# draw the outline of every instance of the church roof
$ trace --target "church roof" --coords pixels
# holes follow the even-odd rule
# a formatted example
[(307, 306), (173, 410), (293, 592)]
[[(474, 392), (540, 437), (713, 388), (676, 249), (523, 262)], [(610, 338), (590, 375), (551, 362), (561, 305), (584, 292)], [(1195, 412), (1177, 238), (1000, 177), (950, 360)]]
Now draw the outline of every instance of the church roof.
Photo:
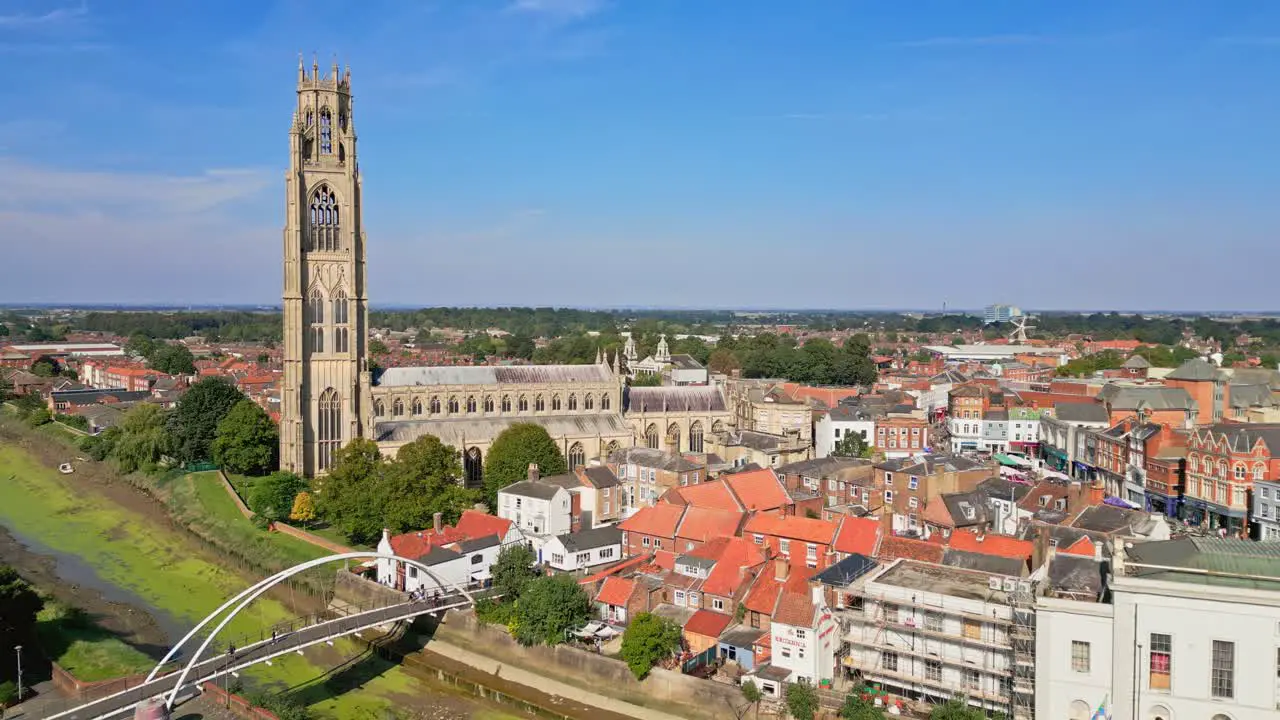
[(378, 381), (379, 386), (397, 386), (480, 385), (579, 383), (598, 383), (615, 381), (612, 373), (606, 365), (539, 365), (494, 367), (486, 366), (447, 366), (395, 367), (384, 370)]
[(511, 425), (533, 421), (545, 428), (552, 438), (571, 437), (632, 438), (632, 430), (619, 413), (614, 412), (597, 414), (553, 415), (474, 418), (433, 419), (377, 422), (373, 433), (377, 442), (409, 442), (425, 435), (437, 436), (444, 444), (461, 449), (477, 443), (490, 441)]
[(629, 412), (696, 411), (722, 412), (727, 410), (723, 395), (718, 387), (708, 386), (661, 386), (659, 387), (631, 387), (628, 392), (628, 408)]

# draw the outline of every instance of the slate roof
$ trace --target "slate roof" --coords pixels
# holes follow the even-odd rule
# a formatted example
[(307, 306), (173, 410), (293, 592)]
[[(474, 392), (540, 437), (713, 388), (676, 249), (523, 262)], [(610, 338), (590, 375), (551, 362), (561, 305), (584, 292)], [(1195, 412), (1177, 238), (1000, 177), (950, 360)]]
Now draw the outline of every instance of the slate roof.
[(670, 357), (670, 363), (677, 368), (687, 370), (704, 369), (703, 365), (690, 355), (686, 354), (672, 354)]
[(924, 476), (942, 472), (968, 471), (985, 467), (985, 464), (962, 456), (948, 453), (936, 453), (916, 458), (896, 458), (876, 463), (875, 467), (891, 471)]
[(1271, 407), (1275, 405), (1271, 389), (1268, 385), (1257, 385), (1233, 384), (1229, 387), (1228, 403), (1230, 407), (1243, 409), (1253, 407)]
[(119, 402), (133, 402), (147, 399), (151, 394), (147, 391), (128, 391), (121, 389), (79, 389), (75, 390), (53, 391), (50, 396), (54, 402), (65, 401), (77, 404), (85, 404), (98, 403), (105, 399), (109, 399)]
[(1194, 401), (1185, 389), (1177, 387), (1143, 386), (1130, 386), (1110, 384), (1103, 387), (1098, 397), (1113, 410), (1136, 410), (1140, 409), (1163, 410), (1169, 409), (1182, 410), (1190, 410), (1194, 408)]
[(631, 447), (618, 450), (611, 454), (608, 459), (609, 463), (618, 465), (633, 464), (644, 467), (667, 471), (680, 472), (696, 470), (703, 467), (688, 460), (679, 454), (645, 447)]
[(1165, 377), (1167, 379), (1189, 381), (1212, 381), (1222, 377), (1222, 371), (1214, 365), (1201, 358), (1191, 358)]
[[(723, 394), (718, 386), (662, 386), (660, 387), (631, 387), (627, 393), (627, 407), (630, 412), (683, 412), (687, 411), (708, 412), (723, 412), (727, 410)], [(704, 432), (710, 433), (711, 427), (704, 427)]]
[(536, 481), (524, 480), (507, 486), (498, 492), (502, 493), (535, 498), (543, 500), (551, 500), (560, 489), (560, 485), (540, 480)]
[(801, 461), (778, 466), (776, 470), (779, 475), (797, 475), (814, 478), (824, 478), (833, 473), (850, 468), (873, 465), (873, 461), (861, 458), (851, 458), (835, 456)]
[(848, 557), (828, 567), (819, 573), (811, 577), (811, 580), (833, 587), (845, 587), (875, 568), (880, 564), (875, 559), (861, 554), (850, 554)]
[(620, 484), (618, 478), (608, 467), (600, 466), (591, 466), (584, 469), (583, 474), (593, 487), (598, 489), (616, 486)]
[(1258, 441), (1262, 440), (1273, 454), (1280, 453), (1280, 424), (1244, 423), (1220, 423), (1199, 428), (1195, 432), (1199, 433), (1206, 432), (1211, 433), (1215, 443), (1221, 441), (1224, 437), (1229, 447), (1234, 451), (1240, 453), (1248, 453)]
[(463, 540), (456, 544), (457, 551), (461, 554), (467, 554), (495, 546), (501, 544), (501, 538), (497, 535), (489, 535), (471, 539)]
[(1013, 482), (1002, 477), (994, 476), (983, 481), (976, 486), (975, 493), (979, 493), (989, 499), (1012, 500), (1015, 504), (1031, 491), (1031, 486), (1025, 483)]
[(1107, 534), (1146, 535), (1155, 523), (1149, 513), (1103, 504), (1085, 508), (1070, 524), (1078, 529)]
[(1102, 592), (1104, 587), (1104, 566), (1091, 556), (1087, 557), (1057, 553), (1049, 564), (1047, 581), (1052, 589), (1063, 592), (1091, 595), (1095, 600)]
[(461, 554), (454, 550), (441, 546), (434, 546), (425, 554), (417, 558), (418, 561), (429, 566), (440, 564), (460, 558)]
[(434, 435), (446, 444), (459, 448), (473, 444), (477, 438), (495, 437), (514, 424), (533, 422), (545, 428), (553, 438), (568, 436), (616, 438), (633, 436), (634, 431), (618, 412), (607, 412), (598, 414), (541, 415), (534, 418), (524, 416), (460, 417), (431, 419), (379, 421), (375, 423), (374, 434), (378, 442), (408, 442), (426, 435)]
[(393, 367), (385, 369), (378, 378), (376, 384), (380, 386), (494, 385), (517, 384), (610, 383), (616, 380), (607, 366), (587, 365), (472, 366)]
[(1231, 538), (1199, 538), (1191, 537), (1174, 540), (1138, 543), (1126, 549), (1127, 559), (1131, 562), (1152, 565), (1211, 571), (1218, 573), (1256, 576), (1252, 578), (1187, 573), (1158, 569), (1128, 568), (1131, 574), (1153, 579), (1219, 586), (1249, 588), (1280, 591), (1280, 543), (1253, 542)]
[(1122, 367), (1126, 369), (1147, 369), (1152, 367), (1150, 362), (1140, 355), (1133, 355), (1123, 363)]
[(952, 549), (945, 549), (941, 564), (961, 568), (1017, 577), (1023, 575), (1025, 568), (1025, 563), (1021, 560), (983, 553)]
[(1105, 407), (1098, 403), (1064, 403), (1055, 403), (1054, 410), (1054, 416), (1062, 422), (1075, 423), (1081, 423), (1104, 424), (1109, 423), (1109, 416)]
[(557, 537), (567, 552), (580, 552), (621, 543), (621, 530), (614, 526), (605, 526), (597, 528), (561, 535)]

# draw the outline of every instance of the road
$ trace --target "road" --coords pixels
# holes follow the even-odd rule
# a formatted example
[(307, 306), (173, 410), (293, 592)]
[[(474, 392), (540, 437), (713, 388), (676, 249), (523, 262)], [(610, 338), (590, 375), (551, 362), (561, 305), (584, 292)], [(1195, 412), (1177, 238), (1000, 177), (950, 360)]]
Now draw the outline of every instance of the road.
[[(422, 615), (471, 605), (459, 592), (441, 596), (438, 602), (409, 602), (323, 622), (240, 648), (231, 655), (225, 646), (212, 645), (205, 653), (211, 657), (194, 666), (184, 682), (184, 687), (190, 688), (232, 672), (323, 642), (369, 628), (390, 624)], [(178, 681), (179, 670), (132, 689), (50, 715), (46, 720), (94, 720), (121, 716), (146, 699), (169, 695)]]

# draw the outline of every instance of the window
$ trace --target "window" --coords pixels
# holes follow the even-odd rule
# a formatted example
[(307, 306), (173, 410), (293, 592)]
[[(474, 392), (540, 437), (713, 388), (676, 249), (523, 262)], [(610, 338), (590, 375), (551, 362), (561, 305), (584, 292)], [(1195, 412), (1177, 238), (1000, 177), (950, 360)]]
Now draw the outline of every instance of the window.
[(758, 545), (763, 544), (763, 536), (759, 534), (753, 534), (753, 542)]
[(583, 446), (580, 442), (576, 442), (570, 446), (567, 459), (569, 468), (571, 472), (579, 467), (585, 466), (585, 451)]
[(576, 563), (580, 565), (584, 565), (590, 563), (590, 552), (585, 552), (583, 553), (578, 553), (576, 557)]
[(411, 414), (415, 416), (421, 415), (423, 412), (423, 406), (422, 402), (420, 398), (415, 398), (412, 403), (411, 408)]
[(885, 622), (897, 623), (899, 618), (899, 608), (896, 604), (886, 603), (882, 606)]
[(887, 472), (884, 474), (885, 480), (885, 486), (888, 487), (893, 485), (893, 475), (891, 472)]
[(529, 407), (527, 396), (521, 395), (518, 400), (518, 411), (523, 412), (527, 411)]
[(333, 252), (340, 250), (340, 207), (333, 192), (325, 185), (321, 185), (312, 195), (308, 218), (309, 250), (321, 252)]
[(1234, 474), (1236, 480), (1245, 480), (1245, 466), (1241, 463), (1237, 463), (1234, 467)]
[(895, 653), (886, 651), (881, 653), (881, 668), (890, 672), (897, 672), (898, 668), (898, 655)]
[(601, 409), (606, 410), (610, 409), (610, 398), (608, 394), (601, 395)]
[(1090, 643), (1082, 641), (1072, 641), (1071, 652), (1071, 661), (1073, 671), (1079, 673), (1089, 673), (1091, 664), (1091, 648)]
[(913, 496), (909, 498), (909, 508), (914, 510), (918, 508), (919, 502), (917, 497)]
[(965, 618), (962, 622), (962, 633), (965, 638), (972, 639), (976, 639), (980, 640), (982, 637), (982, 622)]
[(927, 681), (935, 682), (941, 682), (942, 676), (942, 663), (937, 660), (925, 660), (925, 676)]
[(584, 396), (584, 401), (583, 405), (585, 410), (592, 410), (594, 405), (593, 397), (590, 393)]
[(643, 537), (642, 541), (642, 545), (646, 547), (650, 546), (650, 538), (648, 537)]
[(1214, 640), (1212, 648), (1211, 690), (1211, 696), (1218, 698), (1234, 698), (1234, 642)]
[(331, 115), (328, 108), (323, 108), (320, 114), (320, 152), (327, 155), (332, 153)]
[(689, 434), (689, 451), (695, 453), (700, 453), (704, 452), (704, 432), (701, 422), (696, 421), (690, 425)]
[(787, 539), (779, 539), (779, 549), (780, 553), (789, 555), (790, 551), (790, 541)]
[(494, 411), (495, 404), (492, 396), (486, 396), (484, 399), (484, 412), (489, 413)]
[(458, 413), (460, 405), (457, 397), (450, 397), (447, 402), (447, 408), (449, 413)]
[(911, 490), (917, 490), (919, 483), (919, 478), (915, 476), (911, 476), (909, 479), (909, 483), (908, 488)]
[(694, 592), (690, 592), (688, 596), (688, 603), (690, 607), (698, 607), (700, 598), (699, 593)]
[(504, 395), (501, 399), (500, 407), (502, 412), (510, 412), (512, 406), (510, 396)]
[(686, 598), (685, 592), (681, 590), (676, 590), (674, 594), (674, 600), (675, 604), (682, 606), (685, 604)]
[(924, 629), (933, 632), (943, 632), (943, 619), (940, 613), (929, 611), (925, 611), (923, 619)]
[(564, 564), (564, 556), (561, 554), (552, 554), (551, 558), (553, 564), (557, 564), (560, 565)]
[(893, 490), (885, 490), (884, 493), (884, 503), (888, 504), (893, 502)]
[(724, 603), (722, 599), (718, 598), (714, 598), (712, 601), (712, 609), (718, 611), (724, 611)]
[(466, 413), (472, 413), (476, 412), (477, 408), (477, 402), (475, 396), (468, 396), (466, 400)]
[[(342, 405), (339, 394), (332, 388), (328, 388), (320, 396), (318, 407), (318, 426), (317, 430), (318, 460), (319, 470), (327, 470), (332, 464), (333, 458), (337, 450), (341, 447), (343, 434)], [(381, 409), (375, 406), (375, 412)]]
[(784, 658), (789, 659), (791, 658), (791, 651), (787, 648), (783, 648), (780, 655)]
[(802, 640), (806, 639), (807, 635), (806, 630), (797, 628), (795, 631), (795, 638)]
[(967, 689), (976, 690), (981, 690), (981, 675), (979, 671), (967, 668), (963, 670), (964, 684)]
[(1150, 638), (1149, 687), (1153, 690), (1170, 690), (1172, 650), (1172, 636), (1167, 634), (1151, 633)]
[(348, 320), (349, 302), (344, 289), (337, 289), (331, 302), (334, 327), (334, 352), (344, 353), (349, 351), (349, 337)]
[(561, 408), (561, 400), (559, 395), (553, 395), (551, 402), (551, 409), (554, 411), (559, 411)]

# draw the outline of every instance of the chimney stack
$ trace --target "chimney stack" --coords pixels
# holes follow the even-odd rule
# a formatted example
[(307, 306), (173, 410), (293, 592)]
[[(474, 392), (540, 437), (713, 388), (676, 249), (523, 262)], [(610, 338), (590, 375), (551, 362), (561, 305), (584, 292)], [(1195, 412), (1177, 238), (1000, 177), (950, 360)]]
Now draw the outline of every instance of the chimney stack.
[(527, 480), (532, 481), (536, 481), (540, 479), (539, 469), (537, 463), (530, 463), (528, 467), (527, 476)]
[(436, 534), (441, 534), (443, 526), (443, 512), (437, 512), (433, 514), (433, 526)]
[(784, 581), (787, 579), (789, 572), (789, 563), (786, 557), (778, 556), (774, 558), (775, 575), (775, 579), (779, 581)]
[(382, 533), (382, 540), (390, 544), (390, 532), (388, 528), (383, 528)]

